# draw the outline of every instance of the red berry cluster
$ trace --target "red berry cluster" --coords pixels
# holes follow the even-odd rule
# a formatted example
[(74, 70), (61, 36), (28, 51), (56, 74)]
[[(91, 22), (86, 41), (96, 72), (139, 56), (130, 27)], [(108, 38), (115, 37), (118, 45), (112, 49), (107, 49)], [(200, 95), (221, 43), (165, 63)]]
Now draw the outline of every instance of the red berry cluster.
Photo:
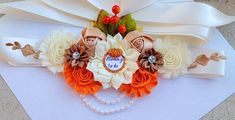
[[(112, 11), (115, 15), (111, 17), (109, 16), (105, 16), (103, 19), (103, 23), (107, 25), (111, 23), (115, 25), (120, 21), (119, 17), (116, 15), (119, 14), (121, 9), (120, 8), (118, 5), (114, 5), (112, 8)], [(126, 31), (126, 26), (125, 25), (122, 25), (118, 26), (118, 31), (121, 33), (125, 33)]]

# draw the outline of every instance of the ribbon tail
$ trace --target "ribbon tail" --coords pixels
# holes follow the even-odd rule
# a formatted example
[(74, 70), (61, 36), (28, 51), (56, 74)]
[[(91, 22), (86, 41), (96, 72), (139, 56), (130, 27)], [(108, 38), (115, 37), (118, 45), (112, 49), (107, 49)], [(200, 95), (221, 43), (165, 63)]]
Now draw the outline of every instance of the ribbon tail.
[[(15, 66), (41, 66), (40, 60), (36, 59), (39, 57), (39, 52), (34, 49), (35, 47), (36, 49), (36, 43), (38, 40), (33, 39), (19, 38), (1, 37), (0, 38), (0, 60), (2, 60), (9, 63), (10, 65)], [(31, 52), (34, 51), (35, 53)], [(28, 53), (29, 51), (30, 53), (30, 54)]]
[(190, 64), (188, 68), (185, 72), (184, 70), (183, 76), (195, 77), (200, 78), (207, 78), (207, 79), (223, 77), (225, 76), (225, 62), (226, 56), (224, 51), (220, 50), (204, 49), (193, 48), (191, 49), (192, 57), (192, 61), (193, 59), (191, 66)]
[(210, 32), (210, 28), (208, 27), (203, 26), (189, 25), (165, 25), (159, 24), (153, 25), (140, 22), (139, 25), (144, 28), (143, 32), (150, 35), (155, 36), (172, 36), (176, 38), (178, 38), (186, 42), (191, 44), (192, 45), (202, 45), (207, 43), (209, 38)]
[[(75, 36), (79, 36), (80, 32), (82, 29), (80, 28), (67, 25), (63, 24), (56, 23), (40, 22), (28, 20), (23, 20), (20, 18), (16, 18), (9, 15), (4, 15), (0, 20), (0, 60), (7, 62), (12, 65), (15, 66), (41, 66), (40, 60), (34, 58), (36, 54), (32, 53), (32, 51), (30, 51), (30, 55), (26, 54), (23, 54), (22, 50), (25, 50), (32, 47), (37, 50), (38, 49), (41, 42), (45, 37), (46, 36), (54, 31), (63, 30), (69, 31), (73, 33)], [(13, 42), (17, 42), (20, 43), (20, 47), (16, 48), (13, 49), (14, 45), (11, 45), (15, 43)], [(27, 44), (31, 46), (31, 47), (27, 46), (29, 48), (24, 48)], [(9, 36), (16, 36), (14, 37), (7, 37)], [(11, 43), (9, 44), (7, 46), (7, 43)]]
[[(17, 15), (17, 14), (24, 15), (25, 13), (34, 15), (49, 19), (50, 20), (51, 20), (68, 24), (75, 26), (81, 27), (85, 27), (89, 26), (91, 21), (88, 20), (78, 16), (73, 15), (59, 11), (47, 5), (40, 1), (23, 1), (19, 2), (15, 2), (11, 3), (0, 4), (0, 6), (5, 8), (4, 14), (8, 14)], [(10, 12), (5, 9), (12, 10), (13, 8), (14, 12)]]
[(100, 9), (98, 9), (92, 5), (91, 5), (89, 1), (85, 0), (42, 0), (42, 2), (56, 9), (72, 15), (78, 16), (89, 20), (95, 20), (97, 19), (97, 15), (99, 14)]
[(141, 10), (134, 13), (133, 14), (133, 18), (137, 20), (138, 21), (145, 22), (153, 24), (165, 24), (172, 25), (176, 24), (191, 25), (198, 25), (203, 26), (214, 27), (223, 25), (228, 24), (235, 21), (235, 16), (228, 16), (224, 14), (216, 9), (206, 4), (194, 2), (190, 2), (170, 3), (158, 3), (158, 2), (154, 4)]

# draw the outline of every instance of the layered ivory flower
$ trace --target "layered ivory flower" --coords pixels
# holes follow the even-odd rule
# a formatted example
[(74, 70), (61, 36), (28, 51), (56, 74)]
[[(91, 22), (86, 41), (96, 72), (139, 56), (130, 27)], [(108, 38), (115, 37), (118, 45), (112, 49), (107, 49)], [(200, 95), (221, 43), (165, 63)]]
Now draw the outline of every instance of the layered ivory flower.
[(189, 51), (186, 43), (181, 41), (166, 37), (167, 38), (161, 39), (157, 39), (153, 44), (155, 45), (153, 45), (155, 49), (163, 54), (163, 62), (164, 62), (163, 66), (159, 67), (159, 68), (158, 72), (165, 78), (169, 78), (176, 77), (181, 74), (184, 70), (187, 70), (187, 66), (191, 63), (191, 55)]
[(118, 34), (113, 37), (109, 35), (107, 37), (107, 41), (99, 41), (96, 47), (96, 51), (94, 59), (90, 60), (88, 64), (87, 69), (93, 72), (96, 81), (98, 81), (102, 83), (104, 89), (105, 88), (114, 87), (115, 89), (119, 88), (121, 84), (130, 84), (132, 81), (132, 77), (133, 73), (135, 73), (138, 68), (138, 66), (136, 62), (139, 55), (139, 52), (135, 49), (130, 47), (130, 44), (125, 39), (124, 40), (120, 34)]
[(63, 72), (64, 64), (64, 57), (65, 49), (67, 49), (73, 44), (75, 40), (72, 34), (72, 33), (67, 32), (63, 31), (58, 31), (53, 33), (44, 40), (43, 41), (40, 46), (39, 51), (40, 49), (40, 53), (39, 58), (41, 61), (42, 66), (44, 66), (48, 67), (48, 69), (54, 73)]

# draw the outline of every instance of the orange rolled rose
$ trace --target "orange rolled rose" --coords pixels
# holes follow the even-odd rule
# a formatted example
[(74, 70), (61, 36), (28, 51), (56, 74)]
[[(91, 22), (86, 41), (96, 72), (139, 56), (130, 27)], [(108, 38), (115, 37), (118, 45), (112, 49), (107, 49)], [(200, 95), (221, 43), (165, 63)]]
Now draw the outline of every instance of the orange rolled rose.
[(122, 84), (120, 88), (118, 89), (122, 92), (124, 92), (129, 96), (131, 96), (137, 98), (141, 97), (145, 95), (147, 95), (151, 93), (152, 88), (156, 87), (158, 83), (157, 78), (157, 72), (152, 73), (142, 68), (140, 68), (133, 74), (132, 79), (132, 83), (130, 84)]
[(70, 86), (77, 92), (84, 95), (93, 94), (97, 93), (102, 87), (102, 84), (99, 82), (94, 80), (94, 76), (92, 72), (86, 69), (86, 65), (85, 65), (82, 67), (71, 67), (67, 62), (64, 67), (64, 77), (68, 85)]

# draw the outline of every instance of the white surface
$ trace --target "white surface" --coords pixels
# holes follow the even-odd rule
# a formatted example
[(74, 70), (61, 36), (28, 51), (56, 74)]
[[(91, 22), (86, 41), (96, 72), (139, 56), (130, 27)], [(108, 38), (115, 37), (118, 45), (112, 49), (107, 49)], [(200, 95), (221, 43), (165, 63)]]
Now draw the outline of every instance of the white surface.
[[(25, 109), (33, 120), (49, 120), (54, 119), (61, 120), (68, 119), (72, 120), (83, 119), (90, 120), (94, 119), (111, 120), (128, 120), (132, 119), (139, 120), (145, 119), (152, 120), (170, 120), (174, 119), (179, 120), (183, 119), (190, 120), (195, 120), (200, 118), (221, 102), (232, 94), (235, 90), (235, 80), (233, 68), (235, 68), (234, 60), (235, 61), (234, 52), (232, 48), (220, 34), (217, 30), (213, 30), (213, 33), (208, 45), (204, 47), (216, 49), (222, 49), (226, 51), (228, 60), (226, 64), (227, 70), (225, 78), (212, 80), (206, 79), (180, 78), (173, 80), (160, 79), (158, 87), (153, 90), (151, 95), (137, 101), (131, 108), (124, 112), (107, 116), (99, 115), (86, 108), (81, 102), (78, 96), (67, 85), (61, 76), (52, 74), (47, 70), (43, 68), (28, 67), (20, 68), (12, 67), (0, 61), (0, 73)], [(27, 24), (18, 20), (14, 21), (5, 18), (0, 21), (0, 35), (12, 35), (9, 33), (14, 33), (14, 35), (19, 37), (24, 36), (35, 38), (40, 38), (53, 30), (63, 29), (63, 25), (55, 24), (56, 25), (51, 25), (44, 23), (39, 23)], [(68, 27), (65, 29), (69, 29), (79, 34), (79, 29), (72, 27)], [(13, 22), (20, 22), (18, 23), (11, 23)], [(34, 29), (32, 31), (32, 25)]]

